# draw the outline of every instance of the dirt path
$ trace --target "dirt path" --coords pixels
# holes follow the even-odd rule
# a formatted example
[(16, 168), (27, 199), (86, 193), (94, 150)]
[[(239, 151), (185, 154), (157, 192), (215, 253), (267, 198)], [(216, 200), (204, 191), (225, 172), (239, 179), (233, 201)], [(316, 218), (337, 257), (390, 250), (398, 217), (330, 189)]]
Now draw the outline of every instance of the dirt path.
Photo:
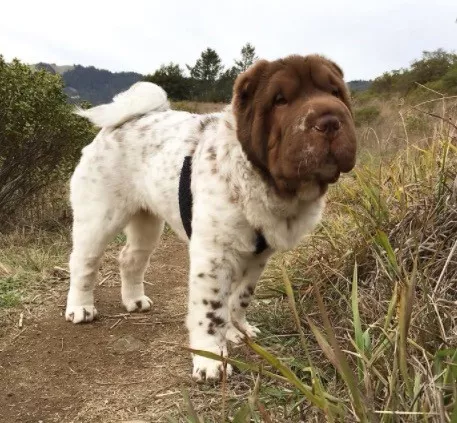
[(181, 388), (192, 384), (190, 377), (190, 356), (179, 347), (188, 343), (184, 325), (187, 293), (186, 279), (188, 262), (186, 246), (169, 235), (164, 240), (152, 259), (146, 278), (146, 293), (155, 301), (151, 313), (126, 315), (120, 304), (120, 284), (115, 257), (119, 249), (112, 249), (103, 263), (98, 281), (105, 281), (96, 289), (96, 303), (101, 316), (94, 324), (71, 325), (63, 319), (66, 283), (62, 283), (62, 290), (58, 300), (46, 305), (47, 312), (39, 311), (24, 320), (23, 329), (8, 330), (0, 345), (0, 421), (28, 423), (49, 422), (113, 422), (141, 419), (151, 422), (162, 422), (182, 400)]

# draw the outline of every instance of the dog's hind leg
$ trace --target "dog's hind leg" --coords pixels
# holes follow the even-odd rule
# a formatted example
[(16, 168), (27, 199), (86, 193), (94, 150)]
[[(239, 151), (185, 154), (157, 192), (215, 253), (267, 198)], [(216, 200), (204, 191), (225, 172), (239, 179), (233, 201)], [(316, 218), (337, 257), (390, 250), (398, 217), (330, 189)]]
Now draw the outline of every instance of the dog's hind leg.
[(101, 257), (108, 243), (125, 226), (128, 217), (127, 212), (108, 207), (107, 203), (89, 194), (83, 201), (73, 202), (73, 248), (70, 258), (70, 287), (67, 299), (66, 320), (77, 323), (93, 321), (98, 312), (94, 306), (94, 287)]
[(148, 297), (144, 295), (144, 289), (143, 280), (145, 271), (149, 262), (149, 257), (154, 250), (158, 243), (164, 226), (163, 220), (148, 212), (144, 211), (140, 211), (133, 216), (129, 221), (125, 229), (127, 240), (126, 244), (120, 254), (119, 259), (122, 284), (122, 301), (127, 311), (145, 311), (150, 309), (151, 305), (151, 301)]

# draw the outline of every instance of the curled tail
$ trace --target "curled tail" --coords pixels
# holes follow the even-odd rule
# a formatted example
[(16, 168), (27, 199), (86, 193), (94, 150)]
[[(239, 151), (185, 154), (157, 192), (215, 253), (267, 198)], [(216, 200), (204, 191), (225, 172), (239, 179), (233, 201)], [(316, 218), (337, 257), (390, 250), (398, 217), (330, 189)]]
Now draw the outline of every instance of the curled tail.
[(154, 111), (168, 111), (170, 108), (166, 93), (162, 88), (155, 84), (148, 82), (138, 82), (133, 85), (126, 91), (120, 93), (114, 97), (111, 103), (98, 106), (85, 110), (81, 109), (77, 109), (76, 114), (86, 118), (99, 127), (106, 128), (118, 126), (137, 116)]

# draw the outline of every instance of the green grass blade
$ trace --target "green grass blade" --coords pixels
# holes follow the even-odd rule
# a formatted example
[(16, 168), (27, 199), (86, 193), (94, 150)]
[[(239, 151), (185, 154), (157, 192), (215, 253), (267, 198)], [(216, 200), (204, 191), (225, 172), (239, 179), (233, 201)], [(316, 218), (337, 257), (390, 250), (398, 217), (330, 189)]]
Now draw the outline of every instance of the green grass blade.
[[(361, 323), (358, 305), (358, 283), (357, 260), (354, 264), (352, 283), (351, 302), (352, 306), (355, 343), (358, 349), (365, 354), (364, 350), (365, 344)], [(357, 362), (359, 381), (363, 381), (363, 364), (362, 360), (358, 358)]]
[(249, 403), (246, 403), (240, 408), (234, 416), (232, 422), (233, 423), (249, 423), (251, 420), (251, 407)]
[[(333, 350), (335, 356), (336, 368), (339, 372), (350, 392), (354, 411), (361, 422), (371, 423), (375, 421), (375, 418), (371, 414), (366, 407), (366, 404), (358, 387), (356, 380), (344, 355), (337, 341), (334, 333), (320, 293), (317, 285), (315, 282), (314, 287), (320, 311), (324, 324), (329, 342)], [(367, 417), (370, 414), (370, 418)]]
[(376, 233), (375, 240), (378, 245), (384, 250), (387, 256), (388, 262), (395, 273), (398, 277), (400, 274), (400, 269), (398, 265), (394, 251), (386, 234), (386, 233), (378, 229)]
[(188, 417), (189, 423), (204, 423), (200, 418), (196, 412), (190, 399), (187, 391), (185, 390), (183, 393), (184, 400), (187, 408)]
[[(282, 266), (283, 281), (291, 310), (294, 318), (296, 327), (300, 337), (301, 344), (306, 356), (309, 366), (309, 370), (311, 374), (311, 379), (312, 387), (316, 395), (317, 396), (322, 398), (325, 403), (326, 400), (324, 394), (325, 391), (322, 385), (322, 383), (313, 365), (301, 323), (295, 301), (292, 285), (286, 271), (284, 267)], [(332, 418), (328, 415), (328, 419), (332, 420)]]

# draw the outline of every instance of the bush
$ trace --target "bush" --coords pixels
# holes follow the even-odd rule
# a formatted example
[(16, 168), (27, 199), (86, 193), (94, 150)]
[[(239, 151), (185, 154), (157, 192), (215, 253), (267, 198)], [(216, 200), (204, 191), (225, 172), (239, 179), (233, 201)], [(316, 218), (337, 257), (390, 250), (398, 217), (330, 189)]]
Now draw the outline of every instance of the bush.
[(380, 110), (375, 106), (368, 106), (360, 108), (354, 110), (354, 120), (357, 127), (364, 125), (369, 125), (373, 123), (377, 119), (380, 114)]
[(24, 208), (33, 196), (48, 187), (57, 180), (63, 180), (69, 176), (79, 158), (81, 148), (89, 142), (94, 135), (94, 129), (88, 122), (74, 115), (63, 91), (63, 83), (60, 77), (42, 70), (34, 71), (17, 60), (7, 64), (0, 55), (0, 217), (3, 224), (19, 208)]

